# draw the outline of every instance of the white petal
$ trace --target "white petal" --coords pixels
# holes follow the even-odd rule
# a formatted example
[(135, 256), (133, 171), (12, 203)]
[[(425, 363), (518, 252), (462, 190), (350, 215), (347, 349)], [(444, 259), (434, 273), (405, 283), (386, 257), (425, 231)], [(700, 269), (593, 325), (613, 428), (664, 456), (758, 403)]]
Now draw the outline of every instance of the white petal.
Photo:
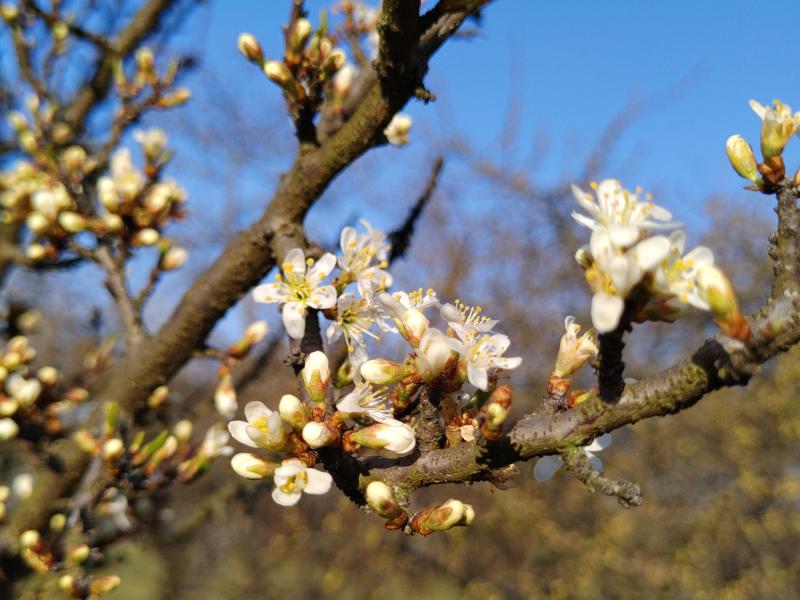
[(618, 296), (614, 296), (601, 292), (593, 295), (591, 310), (592, 321), (594, 326), (598, 333), (604, 333), (609, 332), (615, 329), (619, 323), (620, 318), (624, 309), (624, 300)]
[(612, 440), (612, 435), (607, 433), (598, 437), (589, 445), (585, 449), (590, 452), (597, 452), (602, 450), (606, 448), (611, 444)]
[(603, 467), (602, 460), (592, 454), (589, 454), (588, 458), (590, 465), (597, 471), (601, 471), (602, 473)]
[(308, 268), (306, 278), (312, 287), (316, 287), (319, 283), (331, 273), (336, 264), (336, 257), (330, 253), (325, 253), (321, 258)]
[(538, 459), (533, 472), (534, 478), (538, 481), (545, 481), (551, 478), (562, 466), (563, 462), (559, 455), (548, 455)]
[(687, 254), (684, 258), (684, 260), (692, 262), (695, 269), (698, 269), (713, 266), (714, 260), (713, 252), (709, 248), (702, 246), (698, 246)]
[(654, 236), (640, 242), (635, 248), (636, 255), (639, 268), (643, 271), (649, 271), (657, 265), (668, 255), (670, 248), (670, 240), (665, 236)]
[(357, 233), (355, 228), (348, 226), (342, 229), (340, 236), (340, 247), (343, 253), (349, 253), (357, 247)]
[(305, 331), (305, 306), (297, 302), (289, 302), (284, 305), (282, 312), (282, 319), (284, 326), (287, 331), (288, 335), (294, 339), (302, 339)]
[(284, 302), (289, 298), (290, 294), (288, 287), (282, 284), (275, 282), (277, 283), (262, 284), (253, 289), (253, 297), (256, 302), (267, 303), (275, 303)]
[(754, 112), (763, 120), (766, 114), (766, 108), (758, 102), (754, 100), (750, 100), (749, 105)]
[(330, 308), (336, 305), (336, 299), (337, 297), (335, 288), (331, 285), (326, 285), (313, 290), (307, 302), (313, 308), (321, 309)]
[(588, 228), (594, 230), (598, 227), (598, 223), (593, 219), (575, 211), (572, 211), (571, 215), (575, 221), (579, 224)]
[(284, 482), (289, 478), (294, 476), (304, 471), (306, 467), (304, 463), (298, 459), (289, 459), (282, 461), (281, 465), (276, 469), (275, 474), (276, 480), (280, 479)]
[(510, 340), (507, 335), (501, 334), (495, 334), (490, 337), (490, 341), (492, 345), (495, 349), (497, 354), (501, 355), (507, 350), (510, 345)]
[(232, 421), (228, 423), (228, 430), (233, 438), (237, 441), (247, 446), (255, 448), (258, 447), (246, 432), (248, 425), (245, 421)]
[(329, 473), (313, 469), (308, 469), (306, 472), (308, 480), (304, 489), (303, 492), (316, 495), (327, 493), (331, 487), (332, 481), (332, 477)]
[(272, 492), (272, 499), (278, 504), (284, 506), (293, 506), (300, 500), (301, 494), (300, 492), (291, 493), (287, 493), (280, 489), (280, 487), (275, 487)]
[(609, 226), (609, 236), (612, 243), (619, 247), (626, 248), (634, 244), (638, 239), (640, 235), (640, 227), (633, 225), (621, 226)]
[(260, 417), (269, 418), (273, 411), (267, 407), (262, 401), (252, 401), (245, 404), (244, 413), (246, 418), (249, 423)]
[(520, 365), (522, 361), (522, 357), (498, 357), (493, 360), (493, 365), (497, 368), (507, 370), (511, 370), (516, 368)]
[(485, 392), (488, 388), (488, 376), (487, 369), (482, 367), (475, 367), (472, 363), (468, 363), (467, 369), (468, 371), (468, 378), (471, 384)]
[(331, 322), (326, 330), (326, 337), (329, 344), (335, 341), (340, 337), (342, 333), (340, 328), (338, 328), (334, 322)]
[(281, 269), (285, 272), (289, 271), (296, 275), (306, 273), (306, 265), (304, 251), (299, 248), (294, 248), (287, 253), (281, 265)]

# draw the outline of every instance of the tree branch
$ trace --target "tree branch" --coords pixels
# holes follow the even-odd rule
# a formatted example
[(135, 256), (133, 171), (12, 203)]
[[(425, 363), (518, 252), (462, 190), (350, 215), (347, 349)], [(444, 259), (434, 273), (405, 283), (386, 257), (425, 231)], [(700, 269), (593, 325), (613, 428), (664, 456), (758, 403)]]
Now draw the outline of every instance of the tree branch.
[(778, 217), (778, 224), (777, 229), (770, 241), (770, 255), (774, 263), (773, 267), (774, 275), (771, 297), (774, 301), (784, 295), (797, 295), (800, 291), (800, 213), (797, 206), (798, 193), (789, 179), (785, 179), (779, 187), (777, 194), (777, 205), (775, 210)]
[(401, 226), (389, 234), (388, 239), (391, 244), (391, 249), (389, 257), (390, 263), (404, 255), (410, 245), (411, 239), (413, 235), (415, 226), (425, 207), (432, 197), (436, 189), (441, 172), (444, 165), (444, 160), (442, 156), (438, 156), (434, 161), (429, 178), (422, 193), (411, 209), (408, 216)]

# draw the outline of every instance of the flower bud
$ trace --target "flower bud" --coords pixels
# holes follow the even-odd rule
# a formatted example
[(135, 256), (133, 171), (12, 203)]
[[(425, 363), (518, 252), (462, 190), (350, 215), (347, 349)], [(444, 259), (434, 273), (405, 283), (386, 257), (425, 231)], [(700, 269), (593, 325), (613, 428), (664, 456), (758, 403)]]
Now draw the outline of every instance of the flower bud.
[(148, 408), (153, 409), (157, 408), (163, 404), (167, 400), (169, 396), (169, 390), (168, 386), (162, 385), (155, 388), (147, 400), (147, 404)]
[(15, 131), (19, 132), (23, 130), (27, 129), (28, 125), (27, 121), (24, 115), (18, 111), (9, 111), (7, 118), (8, 122)]
[(157, 104), (160, 108), (169, 108), (178, 106), (188, 101), (191, 97), (191, 92), (188, 88), (182, 87), (174, 90), (172, 94), (162, 97)]
[(410, 525), (413, 530), (425, 536), (429, 535), (435, 531), (444, 531), (456, 526), (466, 526), (472, 523), (474, 519), (474, 510), (471, 505), (467, 505), (456, 499), (450, 499), (442, 505), (422, 511), (414, 515), (411, 520)]
[(35, 134), (30, 130), (24, 130), (19, 133), (18, 140), (19, 145), (22, 150), (28, 153), (32, 153), (36, 151), (38, 147), (38, 142)]
[(59, 122), (52, 127), (51, 134), (52, 141), (58, 144), (64, 144), (69, 141), (73, 133), (72, 128), (67, 123)]
[(7, 397), (0, 397), (0, 417), (7, 417), (11, 416), (16, 413), (19, 408), (19, 403), (15, 399)]
[(410, 116), (397, 112), (384, 130), (384, 134), (391, 145), (400, 146), (407, 144), (409, 140), (409, 133), (413, 122)]
[(261, 479), (272, 478), (276, 469), (280, 466), (280, 464), (263, 459), (251, 453), (238, 453), (231, 458), (231, 465), (234, 471), (242, 477), (249, 479)]
[(749, 338), (750, 331), (746, 318), (740, 312), (735, 292), (729, 280), (720, 269), (710, 266), (700, 270), (697, 275), (697, 284), (700, 297), (707, 303), (715, 316), (715, 320), (724, 334), (745, 341)]
[(570, 315), (565, 320), (565, 333), (561, 338), (555, 366), (552, 375), (563, 378), (568, 377), (584, 365), (587, 361), (596, 356), (599, 351), (595, 336), (591, 331), (578, 338), (581, 328)]
[(369, 448), (380, 449), (402, 456), (412, 453), (416, 445), (415, 433), (407, 424), (393, 424), (378, 423), (358, 430), (350, 434), (350, 440), (358, 445)]
[(238, 39), (238, 49), (247, 60), (261, 65), (264, 61), (263, 51), (259, 43), (255, 37), (248, 33), (241, 33)]
[(306, 424), (302, 431), (303, 440), (313, 449), (317, 449), (331, 444), (338, 440), (338, 432), (333, 428), (323, 423), (312, 421)]
[(109, 576), (100, 577), (91, 581), (89, 585), (89, 594), (99, 596), (103, 595), (115, 589), (121, 585), (121, 578), (117, 575), (107, 575)]
[(322, 351), (314, 351), (308, 355), (301, 373), (304, 387), (309, 399), (316, 404), (324, 404), (326, 398), (331, 376), (328, 358)]
[(264, 63), (263, 69), (266, 76), (271, 80), (280, 86), (285, 88), (293, 81), (293, 77), (287, 66), (281, 62), (272, 60)]
[(58, 586), (61, 591), (69, 598), (75, 597), (75, 584), (74, 575), (66, 574), (59, 578), (58, 582)]
[(342, 363), (337, 371), (334, 384), (337, 389), (343, 388), (353, 383), (353, 366), (349, 360), (347, 360)]
[(57, 384), (60, 378), (60, 374), (58, 370), (51, 366), (46, 366), (41, 368), (37, 372), (37, 379), (45, 385), (48, 386), (53, 386)]
[(59, 224), (67, 231), (71, 233), (78, 233), (86, 229), (87, 221), (83, 216), (77, 213), (69, 211), (66, 211), (59, 214), (58, 219)]
[(16, 422), (10, 418), (6, 417), (4, 418), (0, 418), (0, 441), (8, 441), (16, 438), (19, 432), (19, 428)]
[(135, 61), (137, 68), (141, 71), (149, 72), (153, 70), (154, 66), (154, 55), (151, 49), (146, 47), (142, 47), (135, 52)]
[(113, 461), (119, 458), (125, 454), (125, 447), (123, 441), (118, 438), (112, 438), (103, 443), (102, 452), (103, 458), (109, 461)]
[(481, 409), (481, 414), (483, 418), (483, 422), (481, 426), (481, 433), (485, 439), (492, 440), (498, 439), (502, 433), (502, 427), (508, 415), (511, 403), (512, 395), (510, 386), (504, 385), (495, 389)]
[(397, 503), (394, 493), (391, 487), (382, 481), (373, 481), (368, 484), (365, 492), (366, 500), (371, 509), (382, 517), (388, 520), (395, 519), (405, 512)]
[(727, 155), (731, 164), (734, 169), (740, 176), (757, 184), (760, 182), (759, 172), (753, 150), (746, 140), (741, 135), (734, 135), (729, 137), (726, 143), (726, 147)]
[(751, 99), (750, 106), (762, 120), (761, 141), (761, 149), (765, 161), (781, 155), (786, 144), (795, 133), (800, 125), (800, 114), (792, 115), (791, 108), (778, 100), (774, 100), (774, 107), (769, 106), (765, 107)]
[(156, 244), (160, 238), (160, 234), (156, 229), (150, 228), (146, 228), (139, 231), (133, 236), (132, 241), (135, 246), (151, 246)]
[(89, 431), (82, 429), (76, 431), (72, 434), (71, 438), (82, 451), (88, 454), (93, 454), (98, 449), (98, 445), (97, 441)]
[(346, 64), (346, 54), (342, 49), (336, 48), (325, 59), (321, 67), (323, 73), (329, 76), (335, 73)]
[(66, 149), (62, 154), (60, 158), (62, 166), (69, 171), (80, 171), (83, 169), (87, 156), (85, 149), (78, 145), (74, 145)]
[(412, 307), (403, 313), (401, 334), (408, 340), (412, 347), (416, 348), (419, 344), (421, 338), (429, 326), (429, 321), (421, 311)]
[(65, 526), (67, 521), (66, 516), (62, 513), (56, 513), (52, 515), (49, 521), (49, 526), (50, 530), (55, 532), (59, 532), (63, 530)]
[(279, 403), (278, 411), (282, 420), (296, 431), (304, 431), (304, 428), (309, 421), (309, 416), (307, 408), (300, 399), (295, 396), (290, 394), (283, 395)]
[(16, 5), (8, 3), (2, 3), (0, 6), (0, 18), (9, 23), (13, 21), (17, 18), (19, 13)]
[(214, 396), (215, 407), (218, 413), (227, 419), (231, 419), (235, 414), (238, 407), (237, 396), (233, 383), (231, 374), (229, 370), (225, 369), (220, 375), (220, 379)]
[(174, 270), (180, 268), (186, 261), (188, 257), (188, 252), (184, 247), (174, 246), (161, 255), (160, 261), (160, 265), (161, 270), (166, 271)]
[(312, 25), (306, 18), (300, 18), (295, 23), (290, 39), (290, 45), (291, 49), (294, 53), (298, 53), (304, 48), (312, 30)]
[(415, 365), (418, 373), (425, 381), (430, 383), (443, 372), (452, 354), (452, 350), (449, 342), (446, 336), (440, 331), (434, 328), (430, 328), (425, 333), (420, 341), (415, 360)]
[(38, 544), (40, 540), (40, 534), (35, 530), (26, 530), (20, 535), (19, 542), (21, 547), (26, 548), (30, 548)]
[(333, 79), (333, 85), (334, 93), (341, 98), (347, 97), (351, 88), (356, 72), (354, 66), (346, 64), (339, 69)]
[(47, 253), (45, 247), (40, 244), (36, 243), (31, 243), (26, 248), (26, 254), (27, 258), (33, 261), (37, 261), (41, 260), (45, 258)]
[(191, 439), (193, 431), (193, 423), (187, 419), (182, 419), (173, 426), (173, 434), (179, 442), (186, 443)]
[(246, 355), (254, 345), (261, 341), (265, 337), (268, 332), (268, 326), (266, 321), (257, 321), (250, 324), (245, 331), (242, 337), (233, 345), (227, 350), (227, 354), (234, 358), (240, 358)]
[(360, 370), (362, 377), (368, 382), (375, 385), (385, 385), (397, 382), (404, 378), (408, 374), (404, 364), (384, 359), (374, 359), (367, 361), (361, 365)]
[(100, 225), (102, 229), (109, 233), (115, 233), (121, 231), (124, 226), (124, 222), (120, 216), (114, 213), (108, 213), (100, 216)]
[(67, 554), (67, 559), (70, 563), (75, 564), (80, 564), (89, 558), (90, 554), (90, 549), (88, 545), (84, 543), (76, 546), (70, 549)]
[(40, 234), (47, 230), (50, 226), (50, 221), (42, 214), (38, 212), (31, 212), (26, 219), (26, 225), (28, 229), (35, 233)]

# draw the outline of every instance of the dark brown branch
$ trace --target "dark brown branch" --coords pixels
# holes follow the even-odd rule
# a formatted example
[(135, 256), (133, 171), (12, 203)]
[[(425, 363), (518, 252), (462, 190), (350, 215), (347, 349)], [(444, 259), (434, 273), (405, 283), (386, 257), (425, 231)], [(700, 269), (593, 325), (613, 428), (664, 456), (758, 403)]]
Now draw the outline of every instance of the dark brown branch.
[(383, 0), (380, 19), (376, 27), (380, 37), (378, 58), (375, 63), (375, 69), (381, 81), (390, 82), (392, 88), (399, 82), (407, 82), (415, 77), (413, 70), (415, 66), (413, 62), (416, 57), (415, 49), (419, 39), (418, 33), (420, 0)]
[(389, 257), (390, 263), (404, 255), (409, 246), (414, 232), (414, 228), (425, 207), (432, 197), (436, 189), (439, 177), (443, 167), (444, 161), (443, 157), (439, 156), (434, 161), (431, 172), (424, 190), (413, 206), (407, 218), (401, 226), (389, 234), (388, 239), (391, 244), (391, 249)]
[(789, 179), (785, 179), (780, 186), (777, 195), (777, 205), (775, 210), (778, 217), (778, 224), (777, 229), (770, 241), (770, 256), (773, 260), (774, 276), (771, 297), (774, 301), (785, 294), (795, 295), (800, 293), (800, 213), (797, 206), (798, 193)]

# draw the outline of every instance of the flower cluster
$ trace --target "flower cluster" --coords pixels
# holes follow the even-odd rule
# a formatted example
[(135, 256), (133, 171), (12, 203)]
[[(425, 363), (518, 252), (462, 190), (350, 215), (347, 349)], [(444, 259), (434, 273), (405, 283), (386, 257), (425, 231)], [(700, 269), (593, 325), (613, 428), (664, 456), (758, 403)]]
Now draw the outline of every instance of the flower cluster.
[[(575, 258), (585, 271), (586, 280), (593, 292), (591, 311), (593, 325), (599, 334), (617, 329), (627, 305), (631, 320), (675, 320), (689, 304), (704, 310), (712, 310), (726, 333), (736, 330), (742, 320), (733, 292), (724, 275), (714, 265), (713, 255), (709, 249), (700, 246), (684, 255), (685, 235), (667, 210), (653, 203), (648, 196), (640, 198), (641, 190), (634, 192), (624, 189), (618, 180), (608, 179), (593, 185), (594, 195), (573, 185), (573, 193), (586, 214), (573, 212), (573, 219), (592, 230), (589, 244), (578, 250)], [(722, 288), (724, 297), (712, 302), (711, 298)], [(654, 232), (663, 229), (673, 229), (669, 236)]]
[(734, 135), (728, 138), (726, 145), (727, 155), (735, 171), (742, 177), (754, 183), (749, 189), (758, 190), (767, 193), (773, 193), (786, 174), (782, 154), (785, 147), (794, 134), (800, 136), (800, 112), (792, 113), (791, 107), (776, 99), (772, 106), (765, 106), (754, 100), (749, 101), (750, 107), (762, 121), (760, 144), (763, 159), (762, 163), (757, 162), (751, 146), (741, 135)]

